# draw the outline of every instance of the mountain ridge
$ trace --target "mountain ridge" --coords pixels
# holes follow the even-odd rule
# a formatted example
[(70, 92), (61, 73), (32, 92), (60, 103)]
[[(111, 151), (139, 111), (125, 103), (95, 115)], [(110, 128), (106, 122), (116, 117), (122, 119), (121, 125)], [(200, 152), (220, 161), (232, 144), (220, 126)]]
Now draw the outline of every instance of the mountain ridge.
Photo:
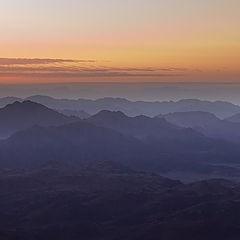
[[(77, 98), (79, 99), (57, 99), (52, 97), (40, 95), (36, 95), (25, 98), (25, 100), (31, 100), (42, 104), (53, 109), (57, 109), (61, 110), (65, 109), (72, 110), (82, 110), (92, 115), (102, 110), (121, 111), (130, 116), (144, 115), (152, 117), (156, 116), (160, 114), (165, 114), (173, 112), (194, 111), (203, 111), (210, 112), (221, 118), (226, 118), (232, 116), (233, 114), (240, 113), (240, 106), (232, 104), (233, 103), (222, 101), (206, 101), (195, 99), (184, 99), (177, 101), (157, 101), (153, 102), (141, 101), (133, 101), (122, 98), (113, 98), (109, 97), (97, 99), (96, 100)], [(0, 107), (1, 105), (1, 98), (0, 100)]]
[(64, 124), (72, 122), (79, 121), (80, 119), (73, 117), (68, 117), (53, 110), (41, 104), (27, 100), (22, 102), (16, 101), (14, 103), (6, 105), (6, 106), (0, 109), (0, 137), (4, 138), (8, 137), (15, 132), (26, 129), (32, 126), (37, 125), (43, 126), (58, 125)]

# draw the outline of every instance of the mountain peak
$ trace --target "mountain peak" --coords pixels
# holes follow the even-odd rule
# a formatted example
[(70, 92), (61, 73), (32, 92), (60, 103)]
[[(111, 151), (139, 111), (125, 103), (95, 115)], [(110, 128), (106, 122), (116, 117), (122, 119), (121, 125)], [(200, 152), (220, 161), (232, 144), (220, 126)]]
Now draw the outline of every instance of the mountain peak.
[(210, 119), (210, 118), (212, 119), (219, 120), (214, 114), (209, 112), (203, 111), (189, 111), (185, 112), (175, 112), (164, 115), (160, 115), (161, 117), (164, 116), (162, 117), (171, 116), (176, 116), (193, 117), (206, 117)]
[(34, 95), (29, 97), (28, 97), (24, 100), (26, 101), (31, 100), (29, 101), (37, 99), (36, 100), (42, 99), (45, 100), (53, 100), (55, 99), (49, 96), (41, 95)]
[(35, 125), (44, 126), (55, 126), (64, 124), (78, 121), (79, 119), (75, 117), (68, 117), (49, 108), (41, 104), (28, 100), (21, 102), (17, 101), (4, 107), (0, 109), (0, 137), (5, 138), (18, 131), (26, 129), (31, 127)]
[(115, 119), (113, 120), (127, 118), (128, 116), (124, 114), (124, 113), (120, 111), (115, 111), (103, 110), (99, 112), (90, 118), (95, 118), (93, 119), (99, 118), (103, 119), (106, 118), (110, 118)]
[(57, 112), (50, 108), (49, 108), (42, 104), (33, 101), (27, 100), (26, 100), (22, 102), (16, 101), (13, 103), (9, 104), (4, 107), (0, 109), (0, 113), (4, 114), (3, 115), (7, 114), (6, 117), (9, 115), (10, 118), (10, 114), (13, 118), (15, 114), (18, 114), (17, 118), (18, 116), (19, 118), (19, 114), (23, 115), (24, 114), (27, 121), (28, 116), (30, 118), (36, 117), (34, 118), (38, 117), (33, 115), (36, 114), (50, 115), (49, 114), (53, 115), (53, 114), (57, 115), (61, 116), (59, 115), (65, 116)]
[(201, 127), (221, 121), (219, 118), (218, 118), (212, 113), (201, 111), (190, 111), (186, 112), (177, 112), (171, 113), (161, 116), (162, 117), (166, 119), (167, 121), (172, 123), (173, 124), (183, 127)]
[(15, 108), (30, 107), (37, 107), (48, 108), (43, 105), (29, 100), (26, 100), (22, 102), (18, 101), (16, 101), (10, 104), (6, 105), (3, 109)]

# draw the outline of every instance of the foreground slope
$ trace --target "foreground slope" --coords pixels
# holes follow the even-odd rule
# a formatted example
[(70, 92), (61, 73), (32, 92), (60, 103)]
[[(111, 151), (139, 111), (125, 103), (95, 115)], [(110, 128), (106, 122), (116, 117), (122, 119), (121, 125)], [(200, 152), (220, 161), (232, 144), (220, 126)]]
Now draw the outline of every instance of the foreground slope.
[(0, 238), (7, 240), (13, 239), (30, 240), (41, 240), (45, 239), (60, 240), (78, 239), (95, 240), (103, 239), (108, 240), (122, 239), (131, 240), (147, 239), (152, 240), (158, 239), (169, 240), (190, 240), (194, 239), (203, 240), (209, 239), (214, 240), (238, 239), (240, 234), (240, 211), (239, 213), (240, 188), (239, 184), (222, 180), (211, 180), (184, 185), (178, 181), (169, 180), (154, 174), (148, 174), (141, 172), (137, 172), (112, 162), (93, 162), (78, 168), (68, 165), (51, 162), (30, 171), (22, 170), (2, 171), (0, 175), (1, 186), (0, 211)]

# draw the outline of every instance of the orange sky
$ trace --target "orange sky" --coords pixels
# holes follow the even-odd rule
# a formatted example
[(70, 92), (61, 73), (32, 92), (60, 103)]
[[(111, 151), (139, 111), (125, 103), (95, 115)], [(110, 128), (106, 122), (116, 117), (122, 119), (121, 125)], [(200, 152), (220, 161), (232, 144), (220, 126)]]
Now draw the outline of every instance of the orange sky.
[[(76, 81), (240, 81), (240, 0), (167, 0), (122, 0), (91, 0), (87, 1), (79, 0), (2, 0), (0, 4), (0, 28), (1, 32), (0, 41), (0, 83), (27, 82), (53, 82)], [(41, 59), (37, 63), (34, 58)]]

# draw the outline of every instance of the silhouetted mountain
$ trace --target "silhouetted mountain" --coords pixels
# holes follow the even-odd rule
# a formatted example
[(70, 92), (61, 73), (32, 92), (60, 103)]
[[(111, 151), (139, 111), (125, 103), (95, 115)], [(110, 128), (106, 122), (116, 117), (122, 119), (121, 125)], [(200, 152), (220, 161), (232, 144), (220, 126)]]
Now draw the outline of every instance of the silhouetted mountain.
[(0, 98), (0, 106), (1, 108), (7, 106), (5, 105), (11, 104), (17, 101), (21, 102), (24, 101), (20, 98), (14, 97), (2, 97), (4, 98)]
[(7, 137), (17, 131), (25, 129), (31, 127), (35, 125), (46, 126), (56, 125), (60, 125), (76, 121), (79, 121), (79, 119), (75, 117), (68, 117), (64, 115), (50, 109), (40, 104), (29, 101), (25, 101), (21, 103), (19, 102), (15, 102), (6, 106), (0, 110), (0, 137)]
[(168, 114), (162, 116), (161, 114), (160, 117), (165, 119), (169, 122), (176, 125), (183, 127), (190, 127), (200, 132), (209, 137), (218, 138), (224, 139), (232, 142), (239, 143), (240, 137), (240, 123), (231, 122), (227, 120), (222, 120), (218, 118), (214, 115), (210, 113), (202, 112), (178, 112), (174, 113)]
[(0, 142), (0, 167), (9, 167), (13, 168), (18, 167), (31, 167), (36, 166), (50, 160), (57, 160), (61, 162), (80, 163), (83, 161), (92, 160), (121, 160), (122, 158), (126, 160), (134, 156), (138, 156), (138, 152), (144, 151), (143, 144), (133, 137), (128, 137), (110, 129), (99, 127), (83, 121), (55, 127), (33, 127), (24, 131), (18, 132), (7, 139)]
[(96, 125), (105, 127), (113, 129), (121, 132), (126, 135), (130, 135), (136, 137), (140, 139), (144, 139), (153, 136), (157, 138), (162, 138), (166, 137), (170, 138), (172, 134), (176, 135), (180, 134), (183, 129), (168, 122), (164, 119), (155, 118), (151, 118), (143, 115), (134, 117), (130, 117), (119, 111), (115, 112), (104, 110), (90, 117), (87, 121), (95, 124)]
[(171, 131), (176, 131), (180, 128), (169, 123), (164, 119), (156, 119), (158, 118), (153, 119), (145, 116), (129, 117), (123, 113), (119, 111), (115, 112), (104, 110), (90, 117), (87, 121), (95, 124), (96, 125), (105, 127), (113, 129), (119, 131), (126, 135), (129, 135), (143, 139), (149, 136), (155, 135), (160, 137), (166, 134), (170, 135)]
[(57, 110), (58, 112), (63, 114), (67, 116), (73, 116), (77, 117), (81, 119), (86, 119), (90, 117), (91, 115), (84, 111), (80, 110), (76, 111), (78, 110), (71, 110), (66, 109), (62, 110)]
[(123, 112), (129, 116), (133, 116), (144, 115), (152, 117), (161, 114), (166, 114), (174, 112), (180, 112), (199, 111), (208, 112), (212, 113), (221, 118), (225, 118), (240, 112), (240, 106), (235, 105), (227, 102), (219, 101), (214, 102), (197, 100), (198, 99), (186, 99), (175, 102), (171, 101), (165, 102), (157, 102), (131, 101), (121, 98), (104, 98), (95, 100), (83, 99), (79, 99), (75, 100), (71, 99), (55, 99), (50, 97), (44, 96), (32, 96), (26, 99), (36, 102), (38, 102), (50, 108), (55, 109), (83, 110), (92, 115), (102, 110), (119, 111)]
[(206, 112), (194, 111), (190, 112), (177, 112), (171, 113), (164, 115), (161, 114), (157, 117), (166, 119), (169, 122), (178, 126), (185, 127), (192, 127), (190, 128), (199, 127), (204, 127), (209, 125), (210, 124), (216, 124), (214, 123), (219, 122), (220, 119), (215, 116), (214, 114)]
[[(238, 112), (239, 106), (233, 104), (228, 102), (220, 101), (211, 102), (209, 101), (203, 101), (196, 99), (184, 99), (174, 103), (171, 111), (168, 111), (168, 113), (175, 112), (185, 112), (194, 111), (209, 112), (214, 114), (218, 117), (221, 118), (231, 115), (231, 112)], [(161, 110), (160, 113), (164, 113)]]
[(0, 173), (1, 188), (0, 209), (0, 237), (5, 240), (19, 239), (24, 240), (41, 240), (45, 239), (60, 240), (78, 239), (93, 240), (114, 240), (118, 239), (135, 240), (147, 239), (152, 240), (160, 239), (167, 240), (190, 240), (194, 239), (203, 240), (209, 239), (224, 240), (228, 239), (237, 240), (240, 234), (239, 222), (240, 216), (239, 208), (240, 196), (240, 184), (218, 179), (194, 183), (186, 185), (157, 175), (134, 171), (113, 162), (93, 162), (79, 167), (51, 162), (33, 170), (13, 170)]
[[(93, 160), (110, 160), (122, 163), (134, 169), (157, 172), (169, 176), (178, 177), (187, 181), (195, 179), (199, 179), (213, 177), (223, 177), (236, 179), (240, 179), (240, 171), (234, 166), (227, 165), (239, 162), (240, 153), (237, 147), (224, 141), (211, 139), (190, 129), (183, 129), (175, 126), (162, 119), (154, 118), (154, 119), (143, 116), (131, 118), (119, 112), (112, 112), (104, 111), (90, 118), (89, 121), (98, 120), (95, 124), (84, 121), (53, 127), (35, 127), (13, 134), (10, 138), (0, 141), (0, 168), (33, 167), (48, 161), (55, 161), (78, 164)], [(102, 120), (110, 127), (96, 126)], [(113, 118), (114, 122), (110, 123)]]
[(113, 112), (104, 110), (86, 120), (99, 126), (113, 129), (126, 135), (135, 137), (139, 139), (152, 145), (157, 144), (157, 148), (161, 149), (162, 148), (166, 150), (170, 147), (176, 151), (180, 150), (184, 151), (187, 147), (189, 151), (195, 148), (199, 149), (208, 147), (210, 143), (209, 139), (208, 139), (200, 133), (197, 132), (189, 128), (188, 129), (179, 127), (168, 122), (164, 119), (147, 117), (145, 116), (129, 117), (124, 114), (120, 112)]
[(234, 115), (229, 117), (224, 120), (226, 120), (231, 122), (240, 123), (240, 113), (236, 113), (238, 114), (234, 114)]

